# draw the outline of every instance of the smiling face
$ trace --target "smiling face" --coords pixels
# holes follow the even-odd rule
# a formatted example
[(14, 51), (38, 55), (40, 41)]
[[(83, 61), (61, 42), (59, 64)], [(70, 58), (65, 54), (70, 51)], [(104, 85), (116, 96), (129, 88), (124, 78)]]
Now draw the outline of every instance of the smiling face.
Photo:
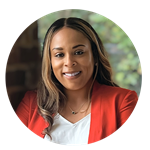
[(90, 41), (80, 32), (70, 28), (64, 27), (58, 31), (53, 35), (50, 46), (51, 60), (52, 67), (54, 74), (57, 79), (66, 89), (71, 90), (78, 90), (82, 88), (87, 87), (92, 82), (92, 78), (94, 67), (94, 63), (92, 51)]

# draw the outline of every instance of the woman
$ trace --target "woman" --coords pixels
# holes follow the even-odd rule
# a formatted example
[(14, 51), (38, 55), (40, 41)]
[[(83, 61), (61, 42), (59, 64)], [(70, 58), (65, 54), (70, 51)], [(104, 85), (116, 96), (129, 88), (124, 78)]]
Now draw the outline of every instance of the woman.
[(16, 112), (21, 121), (32, 131), (43, 138), (60, 144), (84, 144), (96, 142), (108, 136), (118, 129), (128, 118), (132, 112), (137, 102), (138, 98), (136, 92), (118, 87), (112, 80), (112, 70), (102, 43), (99, 37), (90, 24), (83, 20), (78, 18), (61, 18), (52, 24), (48, 30), (44, 42), (44, 46), (42, 58), (42, 77), (37, 91), (28, 91), (20, 104)]

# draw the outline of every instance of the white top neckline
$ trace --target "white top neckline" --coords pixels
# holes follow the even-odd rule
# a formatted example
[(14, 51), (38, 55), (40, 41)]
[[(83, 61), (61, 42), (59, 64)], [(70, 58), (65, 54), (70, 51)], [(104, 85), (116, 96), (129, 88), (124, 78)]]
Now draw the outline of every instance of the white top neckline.
[(85, 118), (86, 120), (86, 116), (87, 118), (90, 114), (90, 113), (78, 121), (74, 123), (73, 123), (69, 121), (61, 115), (58, 113), (57, 113), (56, 117), (58, 115), (59, 116), (63, 119), (65, 120), (63, 121), (67, 121), (65, 122), (72, 124), (70, 125), (75, 125), (84, 120)]

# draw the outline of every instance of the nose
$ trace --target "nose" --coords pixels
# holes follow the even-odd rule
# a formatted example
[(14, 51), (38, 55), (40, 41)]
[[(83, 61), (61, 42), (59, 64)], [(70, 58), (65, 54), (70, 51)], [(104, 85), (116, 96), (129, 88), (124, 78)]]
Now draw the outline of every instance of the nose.
[(71, 55), (67, 55), (65, 59), (65, 63), (64, 64), (65, 66), (70, 68), (71, 67), (76, 66), (77, 63), (76, 62), (72, 56)]

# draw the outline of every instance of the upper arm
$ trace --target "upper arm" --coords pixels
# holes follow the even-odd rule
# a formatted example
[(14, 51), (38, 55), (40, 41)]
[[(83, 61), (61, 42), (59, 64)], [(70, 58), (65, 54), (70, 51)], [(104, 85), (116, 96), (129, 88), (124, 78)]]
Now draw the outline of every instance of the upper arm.
[(131, 114), (137, 102), (138, 98), (138, 97), (135, 91), (129, 91), (124, 98), (120, 106), (118, 114), (118, 119), (117, 117), (118, 121), (118, 127), (120, 127), (123, 123), (124, 125), (124, 123), (128, 118)]
[(30, 111), (30, 101), (29, 92), (27, 92), (22, 100), (19, 105), (16, 111), (16, 113), (20, 120), (27, 126), (28, 126), (28, 123)]

